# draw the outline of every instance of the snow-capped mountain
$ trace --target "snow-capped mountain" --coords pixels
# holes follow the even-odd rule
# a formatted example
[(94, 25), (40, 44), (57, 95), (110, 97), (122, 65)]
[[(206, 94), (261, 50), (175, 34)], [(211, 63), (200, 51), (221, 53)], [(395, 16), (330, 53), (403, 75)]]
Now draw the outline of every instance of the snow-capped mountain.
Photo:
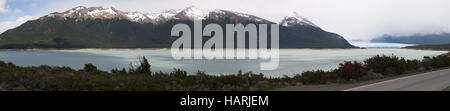
[[(191, 6), (184, 9), (177, 10), (173, 9), (164, 11), (159, 13), (152, 13), (130, 12), (124, 12), (111, 7), (106, 8), (102, 7), (89, 7), (79, 6), (64, 12), (57, 12), (49, 14), (45, 16), (41, 17), (41, 19), (50, 18), (68, 19), (69, 18), (77, 20), (96, 19), (125, 19), (133, 22), (144, 23), (153, 23), (157, 24), (165, 22), (169, 20), (177, 19), (178, 20), (189, 20), (222, 19), (226, 18), (232, 21), (238, 22), (243, 21), (254, 22), (271, 23), (275, 23), (253, 15), (237, 12), (217, 9), (213, 10), (204, 10)], [(318, 28), (319, 27), (307, 19), (300, 16), (298, 13), (294, 12), (292, 15), (286, 16), (278, 23), (287, 27), (296, 25), (311, 26)]]
[(132, 20), (133, 21), (146, 23), (144, 22), (150, 22), (151, 20), (151, 19), (142, 13), (138, 12), (125, 12), (125, 14), (124, 12), (125, 16)]
[[(188, 19), (197, 20), (202, 20), (207, 18), (208, 16), (212, 11), (210, 10), (202, 10), (197, 8), (193, 6), (189, 6), (191, 7), (188, 7), (180, 11), (177, 15), (178, 17), (182, 17), (184, 16), (188, 18)], [(215, 11), (217, 11), (216, 9)]]
[(198, 20), (202, 20), (206, 19), (211, 12), (213, 12), (214, 11), (206, 10), (202, 10), (197, 8), (193, 6), (191, 6), (184, 9), (180, 10), (178, 10), (172, 9), (164, 11), (160, 13), (148, 13), (147, 16), (151, 19), (158, 22), (163, 22), (172, 19), (179, 19)]
[(258, 22), (271, 22), (264, 19), (253, 15), (230, 11), (217, 9), (213, 10), (204, 10), (191, 6), (181, 10), (173, 10), (175, 9), (168, 10), (158, 13), (152, 13), (130, 12), (124, 12), (116, 9), (112, 7), (107, 8), (99, 7), (89, 7), (79, 6), (64, 12), (57, 12), (49, 14), (45, 16), (41, 17), (41, 19), (50, 18), (68, 19), (69, 18), (78, 20), (95, 19), (126, 19), (134, 22), (145, 23), (158, 23), (165, 22), (172, 19), (191, 20), (219, 19), (224, 18), (229, 18), (235, 21), (244, 20)]
[(287, 27), (292, 26), (300, 25), (305, 26), (311, 26), (319, 28), (319, 27), (307, 19), (300, 16), (297, 12), (293, 12), (293, 14), (288, 16), (285, 16), (279, 24), (280, 24)]
[(180, 12), (180, 10), (176, 10), (170, 9), (172, 10), (167, 10), (160, 13), (148, 13), (146, 14), (149, 19), (160, 22), (166, 21), (172, 19), (174, 19), (174, 16)]
[(49, 14), (40, 18), (41, 19), (50, 18), (67, 19), (69, 18), (77, 20), (96, 19), (126, 19), (134, 22), (145, 23), (151, 22), (151, 19), (144, 14), (139, 12), (123, 12), (116, 9), (112, 7), (107, 8), (99, 7), (89, 7), (79, 6), (64, 12), (57, 12)]
[[(177, 10), (168, 10), (157, 13), (125, 12), (116, 9), (112, 7), (105, 8), (101, 7), (85, 7), (81, 6), (62, 12), (57, 12), (46, 15), (36, 20), (29, 21), (15, 28), (0, 34), (0, 49), (3, 48), (170, 48), (172, 44), (177, 38), (170, 35), (172, 26), (178, 23), (188, 23), (194, 20), (203, 20), (209, 23), (215, 23), (221, 25), (241, 23), (244, 24), (252, 23), (257, 24), (262, 23), (271, 24), (276, 23), (253, 15), (237, 12), (217, 9), (213, 10), (204, 10), (193, 7)], [(350, 44), (340, 35), (323, 30), (308, 20), (295, 13), (293, 15), (284, 17), (280, 24), (284, 25), (279, 28), (279, 36), (280, 48), (355, 48)], [(191, 23), (187, 25), (193, 26)]]
[(177, 14), (173, 16), (173, 19), (183, 19), (196, 20), (215, 19), (220, 19), (227, 18), (231, 19), (235, 21), (245, 20), (255, 22), (270, 22), (262, 18), (257, 17), (253, 15), (243, 13), (217, 9), (211, 10), (205, 10), (199, 9), (193, 6), (191, 6), (189, 7), (184, 9), (177, 12)]

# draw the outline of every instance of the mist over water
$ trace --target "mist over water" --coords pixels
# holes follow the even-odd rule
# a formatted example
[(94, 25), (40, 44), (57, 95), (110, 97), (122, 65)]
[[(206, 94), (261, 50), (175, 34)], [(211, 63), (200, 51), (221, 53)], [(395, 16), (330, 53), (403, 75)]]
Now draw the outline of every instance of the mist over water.
[(418, 44), (411, 44), (395, 43), (384, 43), (378, 42), (362, 41), (349, 41), (349, 43), (355, 46), (363, 48), (400, 48), (410, 46), (414, 46)]

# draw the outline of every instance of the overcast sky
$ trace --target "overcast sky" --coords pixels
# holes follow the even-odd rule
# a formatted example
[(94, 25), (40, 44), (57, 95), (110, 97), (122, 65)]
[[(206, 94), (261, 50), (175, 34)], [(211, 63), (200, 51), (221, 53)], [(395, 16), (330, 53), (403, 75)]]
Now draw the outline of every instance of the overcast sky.
[(433, 33), (450, 32), (450, 0), (0, 0), (0, 33), (8, 29), (15, 27), (19, 25), (27, 20), (34, 19), (52, 12), (61, 12), (77, 6), (102, 6), (107, 7), (111, 6), (123, 11), (158, 12), (168, 9), (182, 9), (189, 6), (195, 6), (202, 9), (223, 9), (247, 13), (261, 17), (269, 20), (278, 22), (284, 15), (289, 15), (295, 11), (319, 26), (328, 31), (337, 33), (350, 40), (354, 40), (358, 39), (367, 40), (384, 34), (405, 35), (420, 33)]

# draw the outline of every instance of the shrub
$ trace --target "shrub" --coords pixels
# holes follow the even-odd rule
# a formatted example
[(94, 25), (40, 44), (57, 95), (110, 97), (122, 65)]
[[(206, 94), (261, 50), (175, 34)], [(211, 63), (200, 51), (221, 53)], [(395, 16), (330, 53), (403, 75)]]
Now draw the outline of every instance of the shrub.
[(89, 64), (85, 64), (83, 70), (87, 72), (97, 72), (98, 71), (97, 67), (90, 63)]
[(205, 90), (270, 90), (276, 88), (288, 86), (287, 82), (282, 80), (279, 78), (268, 78), (261, 74), (248, 73), (231, 75), (210, 75), (203, 72), (198, 72), (197, 75), (188, 75), (186, 71), (180, 69), (176, 69), (171, 73), (165, 73), (161, 72), (149, 75), (138, 73), (134, 70), (116, 69), (110, 71), (116, 73), (111, 73), (98, 70), (93, 64), (86, 64), (84, 68), (78, 71), (72, 69), (68, 67), (52, 67), (45, 65), (37, 67), (11, 67), (15, 64), (0, 62), (0, 81), (2, 82), (0, 90), (17, 90), (24, 91), (28, 90), (43, 91), (105, 91), (119, 90), (140, 91), (162, 91), (173, 90), (177, 91), (196, 90), (200, 91)]
[(408, 64), (404, 58), (400, 58), (396, 56), (387, 56), (383, 55), (381, 56), (377, 55), (364, 61), (365, 65), (366, 68), (374, 72), (379, 73), (386, 75), (393, 74), (403, 74), (405, 70), (406, 71), (408, 66), (406, 65)]
[(5, 62), (1, 61), (0, 62), (0, 67), (7, 67), (7, 64)]
[(301, 80), (299, 81), (303, 83), (304, 84), (323, 84), (328, 82), (329, 81), (325, 79), (327, 78), (323, 78), (329, 73), (322, 70), (318, 70), (316, 71), (308, 71), (304, 72), (300, 75), (298, 75), (295, 77), (293, 78), (298, 78)]
[(150, 69), (151, 66), (145, 56), (141, 57), (143, 58), (139, 58), (140, 63), (140, 67), (139, 65), (136, 71), (139, 73), (150, 74), (152, 73)]
[(430, 57), (428, 56), (424, 56), (424, 58), (422, 62), (422, 64), (425, 69), (426, 70), (430, 70), (432, 67), (432, 61)]
[(449, 57), (445, 55), (440, 55), (442, 56), (437, 56), (432, 58), (431, 61), (431, 65), (433, 68), (437, 68), (448, 67), (450, 66), (450, 59)]
[(2, 67), (7, 68), (11, 68), (16, 67), (16, 65), (10, 62), (6, 63), (2, 61), (0, 61), (0, 69)]
[(333, 74), (337, 74), (339, 78), (341, 78), (347, 80), (359, 80), (362, 76), (367, 75), (367, 72), (365, 68), (358, 62), (354, 61), (353, 63), (349, 61), (345, 61), (342, 65), (341, 63), (339, 68), (334, 70), (333, 73)]
[(412, 60), (407, 60), (407, 69), (411, 69), (418, 70), (419, 69), (421, 65), (421, 61), (420, 61), (416, 59)]
[(179, 69), (173, 69), (175, 70), (171, 72), (170, 75), (178, 78), (183, 78), (187, 77), (187, 72), (183, 70)]
[(373, 72), (368, 72), (368, 74), (364, 76), (362, 76), (359, 80), (359, 81), (363, 81), (372, 80), (384, 78), (385, 76), (381, 74)]
[(117, 69), (117, 68), (114, 69), (113, 70), (112, 68), (111, 73), (116, 74), (126, 74), (127, 72), (125, 68), (122, 68), (122, 70)]

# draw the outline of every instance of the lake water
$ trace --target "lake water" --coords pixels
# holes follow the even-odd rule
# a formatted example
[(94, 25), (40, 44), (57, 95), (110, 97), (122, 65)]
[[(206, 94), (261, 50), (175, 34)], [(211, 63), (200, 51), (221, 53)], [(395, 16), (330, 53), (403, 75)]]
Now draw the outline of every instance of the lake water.
[(257, 73), (261, 72), (268, 76), (277, 77), (285, 75), (291, 76), (309, 70), (315, 70), (319, 69), (328, 70), (338, 67), (338, 64), (347, 61), (351, 61), (355, 60), (360, 61), (379, 54), (392, 55), (392, 54), (410, 59), (421, 59), (425, 56), (434, 56), (445, 53), (447, 51), (431, 51), (419, 50), (397, 49), (336, 49), (324, 50), (302, 49), (284, 49), (280, 50), (280, 64), (278, 70), (266, 71), (259, 70), (260, 64), (263, 60), (174, 60), (171, 55), (170, 50), (163, 49), (155, 50), (142, 50), (122, 49), (108, 50), (86, 49), (82, 49), (80, 50), (30, 50), (26, 51), (22, 50), (8, 51), (6, 50), (0, 51), (0, 60), (14, 63), (21, 66), (38, 66), (44, 64), (52, 66), (69, 66), (75, 69), (82, 69), (86, 63), (92, 63), (102, 70), (108, 71), (114, 68), (129, 68), (131, 62), (136, 63), (139, 56), (146, 56), (149, 60), (152, 66), (152, 71), (158, 71), (169, 72), (176, 68), (185, 70), (192, 74), (198, 70), (206, 72), (210, 74), (228, 74), (237, 73), (237, 71), (241, 69), (245, 72), (251, 71)]

